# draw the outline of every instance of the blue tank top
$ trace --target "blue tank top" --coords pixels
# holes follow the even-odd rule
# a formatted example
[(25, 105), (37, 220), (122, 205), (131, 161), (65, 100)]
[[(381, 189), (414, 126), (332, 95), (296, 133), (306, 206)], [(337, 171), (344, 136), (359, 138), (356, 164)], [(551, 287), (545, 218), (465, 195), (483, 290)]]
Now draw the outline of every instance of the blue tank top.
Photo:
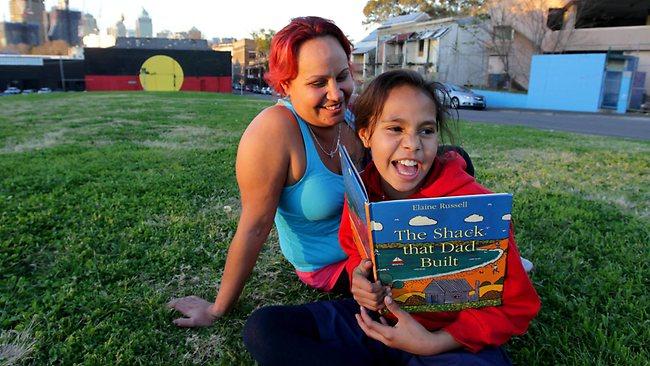
[(279, 202), (275, 217), (275, 221), (282, 253), (297, 270), (304, 272), (309, 272), (317, 270), (325, 266), (342, 260), (347, 257), (339, 245), (338, 236), (344, 197), (343, 177), (332, 172), (323, 164), (317, 151), (306, 123), (298, 116), (290, 102), (285, 100), (280, 102), (292, 112), (299, 126), (304, 144), (306, 160), (306, 165), (303, 177), (297, 182), (290, 186), (284, 187)]

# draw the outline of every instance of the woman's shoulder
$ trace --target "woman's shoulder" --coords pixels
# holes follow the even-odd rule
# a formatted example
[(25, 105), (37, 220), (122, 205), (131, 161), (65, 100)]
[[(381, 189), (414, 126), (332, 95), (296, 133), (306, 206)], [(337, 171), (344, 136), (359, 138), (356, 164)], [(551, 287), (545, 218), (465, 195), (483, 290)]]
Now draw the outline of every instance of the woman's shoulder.
[(257, 137), (267, 139), (272, 139), (277, 142), (281, 142), (291, 140), (295, 138), (295, 134), (301, 132), (292, 113), (287, 107), (280, 105), (273, 105), (262, 110), (251, 122), (245, 130), (242, 140)]

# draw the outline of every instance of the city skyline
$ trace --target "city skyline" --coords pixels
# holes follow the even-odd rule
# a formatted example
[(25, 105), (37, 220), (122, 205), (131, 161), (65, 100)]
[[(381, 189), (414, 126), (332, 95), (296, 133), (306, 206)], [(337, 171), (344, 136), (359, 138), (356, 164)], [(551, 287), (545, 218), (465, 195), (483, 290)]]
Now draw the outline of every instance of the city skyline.
[[(153, 0), (70, 0), (70, 9), (94, 15), (101, 34), (106, 34), (107, 28), (113, 27), (123, 14), (126, 28), (135, 29), (137, 19), (144, 8), (152, 19), (153, 34), (166, 30), (173, 32), (187, 31), (193, 27), (198, 28), (206, 39), (219, 37), (250, 38), (250, 33), (261, 28), (279, 30), (296, 16), (316, 15), (331, 19), (356, 43), (373, 29), (362, 24), (364, 17), (362, 11), (366, 0), (332, 0), (326, 3), (295, 1), (277, 1), (273, 3), (260, 0), (250, 0), (245, 3), (245, 12), (233, 2), (215, 3), (208, 5), (204, 2), (195, 0), (185, 0), (183, 9), (176, 8), (170, 3), (163, 5)], [(9, 21), (9, 0), (1, 0), (0, 5), (0, 18)], [(58, 0), (45, 0), (45, 7), (48, 11), (54, 6), (58, 4)]]

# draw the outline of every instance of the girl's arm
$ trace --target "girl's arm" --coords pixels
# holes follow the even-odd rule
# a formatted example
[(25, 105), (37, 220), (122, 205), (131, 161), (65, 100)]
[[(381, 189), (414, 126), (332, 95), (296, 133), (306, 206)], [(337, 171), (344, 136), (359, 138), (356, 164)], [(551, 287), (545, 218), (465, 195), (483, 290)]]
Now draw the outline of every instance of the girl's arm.
[(455, 321), (443, 328), (468, 350), (476, 352), (487, 346), (499, 346), (505, 343), (514, 335), (521, 335), (525, 333), (531, 320), (536, 316), (540, 309), (541, 302), (528, 276), (524, 271), (511, 226), (506, 269), (506, 274), (502, 296), (502, 305), (498, 306), (473, 309), (467, 309), (460, 311)]
[(368, 259), (362, 259), (358, 249), (354, 242), (349, 213), (349, 209), (346, 197), (344, 204), (339, 232), (339, 242), (343, 250), (348, 256), (345, 264), (351, 287), (351, 292), (355, 300), (361, 305), (370, 310), (376, 311), (384, 308), (384, 303), (383, 299), (389, 288), (384, 288), (379, 281), (371, 282), (372, 266), (372, 262)]
[(172, 300), (168, 305), (182, 313), (187, 317), (174, 320), (175, 325), (186, 327), (209, 326), (217, 319), (230, 310), (239, 297), (247, 279), (250, 275), (257, 260), (262, 246), (270, 232), (281, 193), (286, 181), (290, 162), (289, 147), (292, 139), (287, 132), (286, 114), (276, 107), (272, 107), (259, 114), (251, 123), (242, 136), (237, 154), (236, 167), (237, 180), (241, 194), (241, 212), (237, 229), (229, 248), (220, 288), (213, 304), (195, 296), (191, 296)]
[(383, 343), (389, 347), (399, 349), (414, 354), (426, 356), (434, 355), (462, 347), (448, 332), (441, 330), (431, 332), (426, 329), (408, 313), (404, 311), (387, 295), (384, 300), (387, 309), (397, 318), (398, 322), (393, 326), (388, 325), (385, 319), (381, 317), (381, 323), (372, 320), (365, 309), (361, 306), (360, 313), (355, 315), (358, 323), (366, 335)]

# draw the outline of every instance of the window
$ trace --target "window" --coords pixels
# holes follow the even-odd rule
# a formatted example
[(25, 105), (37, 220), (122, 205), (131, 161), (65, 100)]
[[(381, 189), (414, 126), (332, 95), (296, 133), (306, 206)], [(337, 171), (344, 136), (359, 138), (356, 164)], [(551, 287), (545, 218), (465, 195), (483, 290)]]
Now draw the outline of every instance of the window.
[(418, 43), (418, 56), (421, 57), (424, 55), (424, 46), (425, 40), (421, 39)]
[(494, 29), (494, 33), (495, 39), (500, 40), (513, 40), (514, 36), (514, 29), (510, 26), (495, 26)]
[(557, 31), (562, 30), (564, 23), (564, 19), (566, 10), (563, 8), (549, 8), (548, 10), (547, 23), (547, 27), (553, 31)]

